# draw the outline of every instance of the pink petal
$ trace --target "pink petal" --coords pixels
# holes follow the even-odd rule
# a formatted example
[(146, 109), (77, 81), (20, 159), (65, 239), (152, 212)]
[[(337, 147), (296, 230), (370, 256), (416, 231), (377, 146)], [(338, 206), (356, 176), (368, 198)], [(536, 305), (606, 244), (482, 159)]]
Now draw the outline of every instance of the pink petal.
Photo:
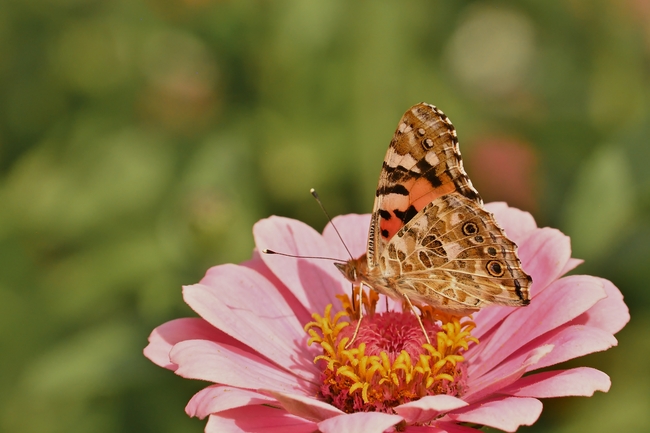
[(470, 377), (476, 378), (493, 368), (518, 349), (537, 337), (570, 321), (584, 312), (606, 296), (602, 284), (597, 278), (586, 276), (570, 276), (558, 280), (535, 297), (529, 306), (518, 309), (510, 314), (496, 330), (486, 337), (482, 337), (480, 344), (467, 352), (467, 359), (470, 363), (469, 372)]
[[(248, 268), (234, 265), (223, 265), (211, 269), (210, 276), (203, 279), (210, 285), (199, 284), (185, 287), (183, 292), (186, 303), (211, 324), (252, 348), (284, 368), (292, 368), (294, 374), (299, 374), (309, 380), (317, 376), (319, 372), (312, 362), (315, 353), (306, 346), (307, 335), (293, 313), (282, 297), (266, 279), (256, 272)], [(302, 360), (300, 367), (295, 363)]]
[(291, 394), (273, 391), (267, 391), (267, 393), (273, 396), (289, 413), (313, 421), (318, 422), (336, 416), (344, 414), (342, 411), (327, 403), (303, 395)]
[(502, 202), (493, 202), (485, 204), (485, 209), (494, 214), (495, 218), (500, 226), (505, 230), (509, 238), (519, 246), (536, 230), (537, 226), (533, 216), (529, 213), (513, 207), (508, 207), (506, 203)]
[(598, 370), (587, 367), (580, 367), (575, 369), (550, 371), (531, 375), (524, 377), (501, 391), (503, 393), (519, 397), (527, 397), (544, 398), (574, 396), (592, 396), (595, 391), (607, 392), (611, 385), (611, 380), (606, 374)]
[[(330, 261), (314, 259), (299, 259), (275, 255), (263, 254), (262, 258), (271, 271), (284, 283), (308, 311), (323, 312), (327, 304), (338, 302), (334, 295), (342, 293), (347, 284), (339, 271), (334, 267)], [(279, 252), (303, 256), (334, 257), (336, 251), (330, 247), (323, 237), (313, 229), (305, 224), (291, 219), (274, 216), (260, 221), (256, 223), (253, 230), (256, 245), (259, 250), (269, 249)], [(344, 261), (347, 256), (339, 257)]]
[(185, 409), (186, 413), (191, 417), (197, 417), (202, 419), (211, 414), (239, 407), (250, 405), (258, 405), (275, 403), (275, 399), (253, 391), (217, 385), (212, 385), (205, 388), (194, 395), (188, 403)]
[(542, 410), (542, 404), (539, 400), (531, 398), (505, 397), (499, 397), (487, 402), (483, 402), (479, 405), (473, 405), (466, 408), (459, 409), (456, 413), (449, 414), (448, 418), (458, 422), (466, 422), (478, 424), (500, 429), (509, 432), (515, 432), (520, 425), (532, 425), (538, 418)]
[(403, 404), (394, 408), (394, 412), (403, 417), (405, 421), (409, 424), (419, 423), (420, 424), (428, 423), (434, 419), (441, 413), (443, 413), (466, 406), (468, 403), (458, 398), (447, 395), (437, 395), (433, 396), (426, 396), (418, 400)]
[(500, 365), (486, 374), (476, 378), (471, 378), (468, 382), (468, 391), (463, 397), (464, 400), (470, 403), (476, 402), (488, 397), (493, 394), (501, 394), (501, 389), (510, 385), (520, 379), (525, 373), (538, 364), (546, 356), (553, 351), (554, 346), (550, 345), (544, 345), (525, 353), (525, 359), (518, 358), (513, 362), (508, 361)]
[(192, 340), (180, 342), (171, 350), (171, 360), (179, 366), (175, 373), (186, 378), (203, 380), (240, 388), (253, 389), (262, 388), (288, 392), (311, 392), (303, 380), (249, 353), (231, 346), (204, 340)]
[(560, 275), (563, 275), (569, 272), (577, 267), (583, 263), (584, 263), (584, 260), (575, 258), (570, 258), (563, 269), (562, 270)]
[(573, 325), (561, 328), (555, 332), (547, 334), (535, 341), (530, 343), (530, 345), (541, 344), (550, 344), (554, 345), (553, 351), (542, 359), (534, 368), (538, 369), (558, 364), (565, 361), (583, 356), (588, 354), (606, 350), (617, 345), (617, 339), (608, 332), (597, 328), (580, 325)]
[[(478, 430), (470, 427), (464, 426), (455, 423), (439, 421), (435, 423), (436, 427), (440, 428), (441, 431), (448, 433), (473, 433), (482, 432), (482, 430)], [(410, 432), (408, 429), (405, 431)]]
[(494, 306), (488, 306), (473, 314), (473, 320), (476, 325), (476, 327), (472, 335), (481, 341), (485, 335), (491, 333), (511, 314), (520, 308), (529, 308), (527, 307), (512, 307), (498, 306), (492, 305)]
[(241, 266), (248, 267), (256, 271), (269, 281), (272, 284), (285, 300), (298, 319), (301, 324), (305, 324), (311, 321), (311, 314), (298, 300), (293, 294), (276, 276), (266, 265), (261, 257), (261, 253), (255, 249), (253, 252), (253, 257), (248, 261), (241, 264)]
[(617, 342), (615, 338), (606, 332), (599, 329), (576, 325), (565, 325), (565, 326), (545, 334), (524, 346), (496, 368), (479, 377), (470, 376), (468, 382), (469, 392), (463, 397), (469, 401), (475, 401), (495, 393), (500, 393), (499, 388), (508, 386), (521, 376), (522, 365), (526, 372), (546, 367), (594, 352), (605, 350)]
[(205, 429), (205, 433), (313, 433), (318, 430), (316, 424), (310, 421), (292, 415), (281, 409), (265, 406), (247, 406), (226, 411), (215, 415), (211, 415)]
[(331, 224), (328, 224), (323, 231), (323, 236), (334, 252), (334, 256), (346, 260), (350, 257), (345, 248), (346, 245), (353, 257), (358, 258), (367, 251), (368, 232), (370, 223), (370, 214), (357, 215), (357, 214), (336, 216), (332, 221), (345, 243), (345, 247), (343, 244), (337, 235)]
[(600, 279), (607, 294), (606, 298), (601, 300), (589, 310), (575, 320), (574, 323), (578, 323), (599, 328), (614, 334), (621, 330), (630, 320), (629, 310), (623, 299), (621, 292), (609, 281), (604, 279)]
[(203, 339), (220, 342), (231, 345), (240, 347), (242, 349), (246, 348), (241, 343), (214, 327), (204, 320), (199, 318), (184, 318), (170, 321), (154, 329), (149, 338), (149, 344), (144, 350), (144, 355), (157, 365), (174, 371), (178, 367), (170, 361), (169, 354), (173, 346), (180, 341), (195, 339)]
[(522, 262), (522, 268), (532, 277), (533, 281), (531, 288), (531, 295), (534, 296), (543, 290), (553, 281), (560, 277), (571, 256), (570, 238), (558, 230), (550, 228), (544, 228), (535, 230), (520, 247), (518, 251), (518, 255)]
[(322, 433), (382, 433), (387, 429), (402, 421), (402, 416), (376, 412), (355, 412), (357, 413), (345, 414), (334, 417), (318, 423), (318, 427)]
[(407, 426), (403, 433), (480, 433), (483, 431), (464, 426), (451, 422), (445, 422), (437, 421), (434, 425), (428, 426)]

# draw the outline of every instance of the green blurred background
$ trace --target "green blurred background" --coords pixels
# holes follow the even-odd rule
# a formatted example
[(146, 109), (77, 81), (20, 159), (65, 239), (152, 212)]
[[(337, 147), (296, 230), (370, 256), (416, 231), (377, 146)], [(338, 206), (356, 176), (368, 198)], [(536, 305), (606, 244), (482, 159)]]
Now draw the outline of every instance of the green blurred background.
[(0, 7), (0, 432), (200, 432), (205, 422), (189, 418), (182, 412), (187, 400), (204, 384), (185, 380), (151, 364), (141, 353), (151, 329), (168, 320), (193, 314), (182, 302), (180, 286), (198, 281), (209, 266), (249, 259), (253, 245), (251, 230), (254, 221), (275, 214), (301, 219), (320, 230), (326, 221), (307, 191), (317, 187), (331, 214), (370, 212), (380, 164), (401, 114), (413, 104), (424, 100), (443, 108), (458, 130), (467, 170), (486, 201), (503, 200), (534, 213), (539, 224), (557, 227), (572, 236), (574, 255), (587, 260), (577, 271), (610, 278), (622, 291), (632, 311), (633, 321), (619, 334), (619, 347), (570, 364), (589, 364), (605, 370), (614, 379), (611, 391), (594, 397), (546, 400), (543, 416), (529, 432), (650, 431), (650, 297), (646, 282), (650, 279), (650, 1), (644, 0), (501, 1), (191, 0), (3, 0)]

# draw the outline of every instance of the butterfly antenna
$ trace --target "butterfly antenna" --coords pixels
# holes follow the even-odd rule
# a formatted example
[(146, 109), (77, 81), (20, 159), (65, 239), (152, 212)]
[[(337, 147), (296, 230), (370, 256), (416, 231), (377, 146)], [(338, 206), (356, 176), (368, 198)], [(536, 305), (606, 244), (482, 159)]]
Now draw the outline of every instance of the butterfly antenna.
[(336, 227), (333, 222), (332, 219), (326, 210), (320, 199), (318, 194), (314, 188), (310, 188), (310, 193), (314, 198), (329, 221), (337, 235), (341, 241), (343, 245), (351, 259), (354, 259), (350, 251), (344, 241), (341, 235)]
[(296, 255), (285, 253), (277, 252), (273, 250), (267, 249), (263, 249), (262, 252), (264, 254), (274, 255), (278, 255), (288, 257), (304, 259), (317, 259), (328, 260), (336, 262), (343, 262), (342, 260), (334, 258), (329, 257), (317, 256), (310, 256)]

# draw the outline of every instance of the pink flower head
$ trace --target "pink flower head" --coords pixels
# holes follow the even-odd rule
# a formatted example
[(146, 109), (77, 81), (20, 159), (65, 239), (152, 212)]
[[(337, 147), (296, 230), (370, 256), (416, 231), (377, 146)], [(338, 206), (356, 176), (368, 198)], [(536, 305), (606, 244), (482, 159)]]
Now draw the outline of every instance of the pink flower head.
[[(596, 390), (606, 392), (610, 386), (609, 376), (593, 368), (583, 367), (534, 373), (539, 369), (617, 345), (614, 335), (630, 320), (620, 291), (609, 281), (592, 276), (561, 276), (582, 262), (571, 258), (569, 238), (553, 228), (538, 228), (530, 214), (498, 202), (486, 206), (518, 247), (523, 269), (533, 277), (530, 305), (520, 308), (492, 306), (473, 314), (470, 337), (459, 327), (444, 334), (432, 322), (425, 326), (444, 340), (449, 335), (459, 340), (434, 345), (440, 356), (422, 350), (422, 331), (414, 332), (413, 312), (402, 313), (401, 305), (381, 299), (373, 305), (375, 317), (363, 318), (375, 331), (360, 331), (357, 339), (363, 350), (348, 348), (336, 337), (346, 326), (334, 329), (346, 312), (340, 301), (349, 290), (349, 284), (330, 261), (255, 254), (251, 261), (238, 265), (221, 265), (210, 269), (199, 284), (184, 287), (184, 299), (201, 317), (178, 319), (155, 328), (144, 351), (149, 359), (183, 377), (212, 382), (192, 398), (185, 409), (190, 416), (209, 417), (205, 432), (267, 432), (380, 433), (386, 431), (425, 432), (473, 432), (466, 424), (491, 426), (508, 432), (535, 422), (543, 409), (539, 398), (570, 396), (591, 396)], [(304, 256), (350, 257), (329, 225), (322, 235), (298, 221), (273, 216), (255, 224), (254, 233), (257, 248)], [(365, 251), (369, 215), (346, 215), (334, 221), (355, 258)], [(338, 355), (350, 358), (345, 368), (336, 366)]]

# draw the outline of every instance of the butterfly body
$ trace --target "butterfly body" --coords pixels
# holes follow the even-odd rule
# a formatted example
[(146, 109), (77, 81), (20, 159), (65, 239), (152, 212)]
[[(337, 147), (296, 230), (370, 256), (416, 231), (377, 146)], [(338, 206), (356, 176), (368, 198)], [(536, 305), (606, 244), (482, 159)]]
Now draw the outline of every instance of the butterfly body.
[(442, 311), (460, 315), (469, 314), (491, 304), (514, 306), (523, 306), (529, 304), (528, 289), (533, 280), (522, 270), (516, 251), (517, 247), (497, 224), (493, 216), (483, 208), (482, 201), (463, 168), (455, 129), (447, 117), (434, 106), (423, 103), (414, 106), (405, 113), (394, 135), (382, 167), (370, 224), (367, 254), (337, 266), (347, 279), (356, 285), (364, 284), (381, 294), (400, 300), (431, 306)]

